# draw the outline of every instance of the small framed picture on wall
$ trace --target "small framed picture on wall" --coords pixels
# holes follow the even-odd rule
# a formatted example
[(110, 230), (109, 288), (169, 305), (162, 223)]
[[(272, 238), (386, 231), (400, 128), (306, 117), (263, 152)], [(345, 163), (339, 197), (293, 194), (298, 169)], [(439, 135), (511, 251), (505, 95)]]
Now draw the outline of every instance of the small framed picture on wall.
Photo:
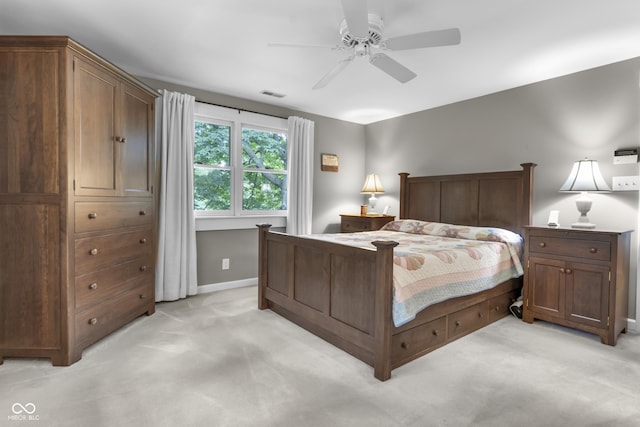
[(339, 163), (338, 156), (334, 154), (323, 153), (321, 156), (321, 170), (324, 171), (334, 172), (338, 172)]

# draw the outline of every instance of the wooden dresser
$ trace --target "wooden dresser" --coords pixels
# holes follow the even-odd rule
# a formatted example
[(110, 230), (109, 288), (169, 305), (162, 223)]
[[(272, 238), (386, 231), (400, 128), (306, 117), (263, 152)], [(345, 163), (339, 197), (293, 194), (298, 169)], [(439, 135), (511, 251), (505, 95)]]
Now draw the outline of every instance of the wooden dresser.
[(83, 349), (137, 317), (154, 313), (155, 236), (154, 159), (154, 107), (156, 92), (67, 37), (27, 36), (0, 36), (0, 364), (4, 357), (47, 357), (56, 365), (68, 365), (80, 359)]
[(618, 335), (626, 330), (628, 307), (628, 285), (630, 242), (631, 231), (611, 231), (570, 229), (539, 227), (525, 227), (525, 262), (523, 320), (531, 324), (536, 318), (599, 335), (603, 344), (615, 345)]

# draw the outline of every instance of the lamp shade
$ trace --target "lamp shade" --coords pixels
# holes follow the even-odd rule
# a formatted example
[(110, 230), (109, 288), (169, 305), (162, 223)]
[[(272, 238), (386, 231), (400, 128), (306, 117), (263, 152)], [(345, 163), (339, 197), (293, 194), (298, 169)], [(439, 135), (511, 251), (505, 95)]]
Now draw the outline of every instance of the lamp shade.
[(361, 190), (361, 194), (383, 194), (384, 190), (379, 179), (378, 175), (374, 174), (369, 174), (366, 178), (365, 182)]
[(607, 192), (611, 190), (602, 176), (597, 161), (585, 159), (575, 162), (569, 176), (566, 181), (561, 187), (559, 191), (564, 192)]

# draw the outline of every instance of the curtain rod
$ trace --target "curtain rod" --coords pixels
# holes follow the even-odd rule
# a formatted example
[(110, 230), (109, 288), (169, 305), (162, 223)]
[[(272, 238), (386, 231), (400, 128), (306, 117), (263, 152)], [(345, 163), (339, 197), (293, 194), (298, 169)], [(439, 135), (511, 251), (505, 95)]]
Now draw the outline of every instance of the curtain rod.
[(245, 112), (264, 115), (282, 119), (288, 119), (288, 117), (284, 117), (272, 114), (265, 113), (239, 108), (234, 107), (230, 107), (225, 105), (218, 104), (200, 100), (196, 98), (196, 102), (198, 102), (214, 106), (237, 110), (240, 114), (240, 112)]

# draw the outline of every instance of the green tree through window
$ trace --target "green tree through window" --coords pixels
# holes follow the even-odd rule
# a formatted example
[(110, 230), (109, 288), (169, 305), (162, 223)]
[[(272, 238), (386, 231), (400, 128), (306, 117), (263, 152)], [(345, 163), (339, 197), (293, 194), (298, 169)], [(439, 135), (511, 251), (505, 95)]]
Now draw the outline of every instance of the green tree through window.
[(194, 129), (194, 210), (199, 211), (212, 211), (219, 214), (232, 215), (240, 210), (246, 214), (265, 212), (287, 211), (287, 134), (283, 131), (250, 127), (246, 124), (242, 127), (240, 141), (234, 142), (234, 123), (195, 120)]

